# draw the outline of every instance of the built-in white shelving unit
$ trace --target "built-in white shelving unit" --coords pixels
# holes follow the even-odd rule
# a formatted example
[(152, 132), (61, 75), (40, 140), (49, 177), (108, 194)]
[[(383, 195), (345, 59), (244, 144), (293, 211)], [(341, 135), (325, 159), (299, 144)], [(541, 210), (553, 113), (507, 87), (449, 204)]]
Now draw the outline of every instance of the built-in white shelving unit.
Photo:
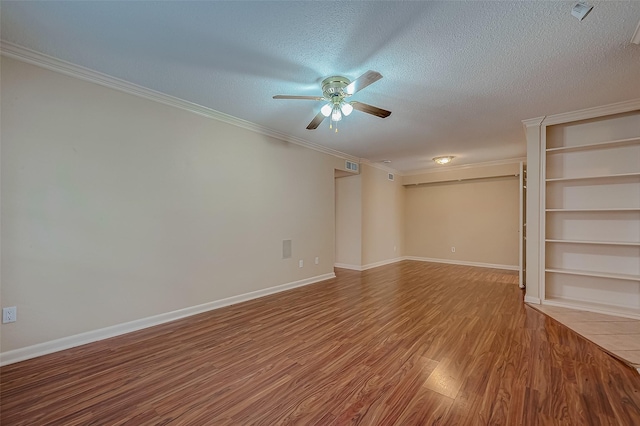
[[(525, 121), (527, 128), (529, 170), (537, 166), (539, 185), (527, 201), (537, 206), (539, 239), (535, 241), (527, 240), (527, 251), (536, 251), (537, 272), (533, 274), (539, 286), (532, 288), (532, 280), (527, 276), (527, 297), (529, 302), (571, 307), (640, 318), (640, 100), (602, 108), (602, 115), (595, 109)], [(529, 269), (533, 266), (528, 258)]]

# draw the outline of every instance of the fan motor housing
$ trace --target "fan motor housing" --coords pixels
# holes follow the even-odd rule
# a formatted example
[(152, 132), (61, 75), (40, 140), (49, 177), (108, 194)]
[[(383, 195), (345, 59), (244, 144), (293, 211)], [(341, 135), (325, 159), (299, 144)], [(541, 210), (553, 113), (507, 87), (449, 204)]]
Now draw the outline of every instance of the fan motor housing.
[(322, 81), (322, 87), (323, 95), (328, 99), (343, 98), (349, 96), (344, 90), (346, 86), (350, 84), (350, 80), (344, 77), (340, 76), (333, 76), (329, 77)]

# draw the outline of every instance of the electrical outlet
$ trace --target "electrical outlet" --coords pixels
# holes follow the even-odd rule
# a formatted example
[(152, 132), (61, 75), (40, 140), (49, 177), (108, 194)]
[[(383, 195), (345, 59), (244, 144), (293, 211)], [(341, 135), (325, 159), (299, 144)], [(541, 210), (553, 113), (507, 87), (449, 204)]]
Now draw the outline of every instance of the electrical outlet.
[(315, 257), (315, 264), (318, 265), (319, 263), (319, 257)]
[(394, 246), (393, 249), (394, 252), (398, 251), (397, 250), (397, 246)]
[(17, 307), (13, 306), (15, 307), (7, 307), (2, 309), (2, 323), (8, 323), (15, 322), (17, 319)]
[(456, 248), (452, 246), (451, 248), (451, 252), (454, 253), (455, 253), (456, 249)]
[(301, 260), (299, 260), (299, 268), (303, 268), (304, 264), (304, 262), (301, 258)]

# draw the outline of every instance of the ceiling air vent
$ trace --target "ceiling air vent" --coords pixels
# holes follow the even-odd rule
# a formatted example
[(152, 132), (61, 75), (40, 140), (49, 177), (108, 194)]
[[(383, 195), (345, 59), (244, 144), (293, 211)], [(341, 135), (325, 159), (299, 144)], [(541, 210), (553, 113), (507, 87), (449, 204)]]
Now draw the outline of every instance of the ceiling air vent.
[(390, 181), (394, 181), (394, 174), (392, 173), (388, 173), (388, 178)]
[(349, 170), (358, 172), (358, 164), (347, 160), (346, 163), (346, 169)]

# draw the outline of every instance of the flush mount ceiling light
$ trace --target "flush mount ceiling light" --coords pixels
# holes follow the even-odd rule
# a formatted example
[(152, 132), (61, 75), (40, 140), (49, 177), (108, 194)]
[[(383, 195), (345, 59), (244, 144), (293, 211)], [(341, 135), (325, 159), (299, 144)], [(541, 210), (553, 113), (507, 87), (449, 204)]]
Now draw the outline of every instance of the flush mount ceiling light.
[(434, 159), (432, 160), (438, 164), (442, 165), (450, 163), (454, 157), (455, 156), (441, 156), (439, 157), (432, 158)]

